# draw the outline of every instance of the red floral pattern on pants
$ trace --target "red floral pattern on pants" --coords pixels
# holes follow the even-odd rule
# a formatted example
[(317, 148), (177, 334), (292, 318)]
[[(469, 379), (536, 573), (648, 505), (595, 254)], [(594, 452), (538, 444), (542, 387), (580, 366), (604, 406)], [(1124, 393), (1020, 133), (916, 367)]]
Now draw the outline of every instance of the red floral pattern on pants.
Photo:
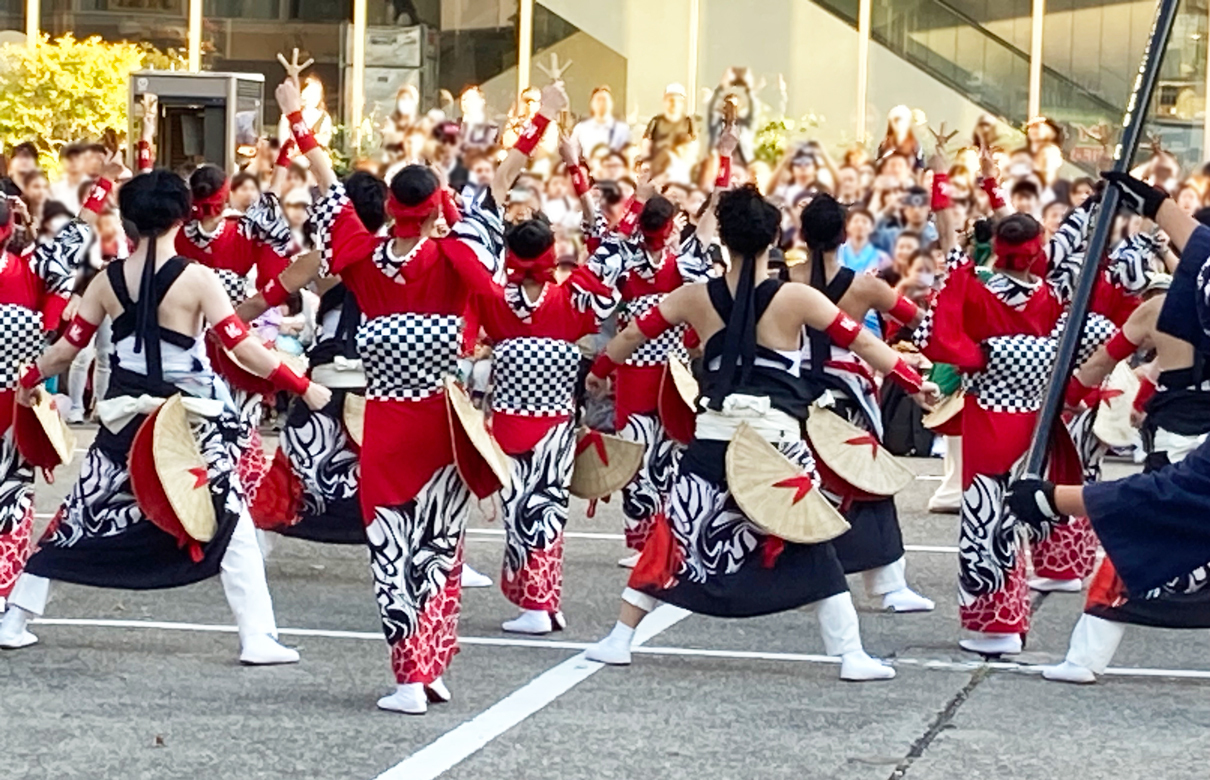
[(1018, 555), (1015, 567), (1007, 571), (1004, 587), (988, 595), (974, 597), (969, 604), (960, 604), (959, 613), (962, 627), (967, 630), (986, 633), (1018, 634), (1028, 632), (1030, 620), (1030, 592), (1026, 581), (1023, 556)]
[(32, 503), (20, 524), (10, 534), (0, 535), (0, 598), (7, 598), (15, 585), (31, 552), (31, 546), (34, 512)]
[(250, 444), (241, 450), (237, 468), (239, 473), (240, 481), (250, 504), (254, 498), (258, 489), (268, 474), (270, 469), (269, 460), (265, 452), (261, 435), (257, 428), (252, 428), (250, 435)]
[(530, 551), (525, 564), (515, 577), (510, 578), (507, 564), (502, 567), (501, 588), (504, 596), (512, 603), (525, 610), (541, 610), (552, 613), (560, 610), (563, 573), (563, 537), (561, 534), (550, 548)]
[(444, 590), (428, 600), (420, 617), (417, 631), (404, 640), (389, 646), (392, 669), (399, 684), (428, 684), (442, 675), (452, 659), (459, 651), (457, 640), (457, 624), (460, 612), (461, 588), (461, 575), (464, 551), (460, 544), (455, 565), (448, 578)]
[(1087, 517), (1072, 517), (1069, 523), (1056, 526), (1048, 538), (1032, 545), (1032, 557), (1035, 573), (1041, 577), (1064, 580), (1083, 579), (1091, 575), (1095, 567), (1098, 540), (1090, 522)]

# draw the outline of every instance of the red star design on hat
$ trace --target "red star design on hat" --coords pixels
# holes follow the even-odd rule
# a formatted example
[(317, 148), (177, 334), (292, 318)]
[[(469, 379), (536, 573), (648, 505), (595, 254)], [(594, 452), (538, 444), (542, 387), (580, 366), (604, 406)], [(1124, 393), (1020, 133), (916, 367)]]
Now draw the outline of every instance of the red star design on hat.
[(808, 475), (801, 475), (777, 482), (772, 486), (779, 488), (792, 488), (797, 490), (793, 500), (793, 505), (799, 503), (813, 488), (813, 484)]
[(207, 470), (203, 467), (189, 468), (188, 473), (194, 476), (196, 481), (193, 487), (195, 489), (204, 487), (208, 482), (208, 475)]
[(1101, 392), (1100, 396), (1100, 400), (1108, 406), (1112, 406), (1112, 399), (1124, 395), (1124, 391), (1119, 389), (1106, 389)]
[(870, 432), (863, 435), (846, 440), (846, 444), (857, 446), (865, 445), (869, 445), (871, 449), (871, 457), (876, 459), (879, 441)]

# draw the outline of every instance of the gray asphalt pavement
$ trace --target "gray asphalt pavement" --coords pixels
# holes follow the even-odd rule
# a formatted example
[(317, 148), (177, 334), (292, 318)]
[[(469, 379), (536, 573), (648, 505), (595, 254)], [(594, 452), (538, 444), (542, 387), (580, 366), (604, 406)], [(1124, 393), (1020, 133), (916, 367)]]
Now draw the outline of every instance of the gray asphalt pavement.
[[(278, 539), (266, 565), (284, 642), (300, 648), (302, 664), (275, 668), (240, 668), (231, 618), (217, 580), (167, 592), (135, 593), (56, 585), (37, 647), (0, 654), (0, 778), (239, 778), (376, 778), (412, 756), (414, 761), (387, 777), (513, 780), (783, 778), (978, 780), (1201, 779), (1210, 775), (1210, 664), (1207, 633), (1131, 628), (1115, 661), (1115, 667), (1166, 670), (1179, 676), (1110, 676), (1094, 687), (1073, 687), (1044, 681), (1027, 667), (1061, 659), (1084, 597), (1058, 594), (1035, 599), (1035, 625), (1019, 668), (991, 667), (957, 649), (956, 558), (953, 552), (909, 551), (908, 581), (939, 604), (927, 615), (885, 615), (852, 579), (867, 650), (895, 662), (900, 676), (889, 683), (843, 684), (826, 661), (813, 615), (799, 611), (738, 622), (688, 615), (651, 639), (629, 668), (592, 669), (569, 659), (612, 627), (626, 574), (615, 562), (624, 552), (619, 509), (605, 504), (591, 521), (579, 503), (573, 506), (565, 574), (568, 629), (535, 643), (515, 640), (499, 628), (515, 611), (496, 589), (466, 591), (460, 628), (466, 640), (447, 677), (455, 699), (419, 718), (379, 712), (373, 703), (394, 686), (379, 630), (364, 550)], [(958, 519), (923, 512), (941, 461), (908, 461), (921, 478), (898, 499), (908, 545), (953, 547)], [(499, 527), (477, 513), (467, 558), (479, 570), (496, 576), (503, 550)], [(75, 473), (68, 472), (38, 492), (39, 513), (52, 513)], [(466, 759), (440, 773), (441, 761), (464, 754)], [(101, 621), (92, 625), (54, 623), (63, 619)]]

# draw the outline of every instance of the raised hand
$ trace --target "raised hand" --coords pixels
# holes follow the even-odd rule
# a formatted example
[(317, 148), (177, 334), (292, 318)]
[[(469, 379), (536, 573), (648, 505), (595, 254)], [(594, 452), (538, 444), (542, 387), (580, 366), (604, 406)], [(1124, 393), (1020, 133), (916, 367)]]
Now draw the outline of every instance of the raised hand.
[(288, 78), (275, 89), (275, 96), (281, 112), (286, 115), (302, 110), (301, 96), (299, 86), (292, 78)]
[(979, 151), (980, 171), (982, 178), (1000, 181), (1000, 172), (990, 149), (985, 142), (982, 136), (979, 137)]
[(578, 165), (580, 160), (579, 155), (579, 151), (575, 142), (565, 134), (560, 133), (558, 144), (558, 150), (561, 160), (568, 166)]
[(291, 60), (287, 60), (283, 54), (277, 53), (277, 59), (286, 71), (288, 78), (294, 82), (296, 86), (300, 84), (300, 74), (309, 67), (314, 64), (314, 58), (309, 58), (304, 62), (300, 64), (299, 61), (300, 53), (298, 48), (293, 48)]
[(158, 96), (150, 93), (144, 93), (141, 99), (142, 113), (142, 139), (149, 141), (153, 140), (156, 133), (158, 118)]
[(554, 119), (558, 114), (567, 108), (569, 101), (563, 83), (559, 81), (555, 81), (542, 88), (540, 113), (550, 119)]

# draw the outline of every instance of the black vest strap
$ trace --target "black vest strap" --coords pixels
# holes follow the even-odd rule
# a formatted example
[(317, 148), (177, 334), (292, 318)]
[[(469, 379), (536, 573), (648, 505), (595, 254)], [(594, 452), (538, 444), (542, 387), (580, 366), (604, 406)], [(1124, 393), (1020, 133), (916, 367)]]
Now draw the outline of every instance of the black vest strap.
[[(105, 270), (115, 294), (123, 308), (123, 313), (113, 321), (113, 341), (117, 343), (133, 335), (139, 340), (136, 349), (145, 345), (147, 352), (148, 377), (158, 381), (162, 378), (162, 363), (160, 342), (164, 341), (184, 349), (192, 348), (196, 339), (185, 334), (159, 327), (158, 320), (158, 308), (162, 303), (167, 293), (189, 264), (187, 259), (178, 256), (170, 259), (157, 271), (151, 281), (151, 291), (141, 290), (139, 303), (131, 299), (125, 277), (125, 260), (114, 260)], [(153, 301), (148, 310), (145, 328), (150, 332), (137, 334), (139, 305), (149, 305), (142, 297), (150, 292)]]

